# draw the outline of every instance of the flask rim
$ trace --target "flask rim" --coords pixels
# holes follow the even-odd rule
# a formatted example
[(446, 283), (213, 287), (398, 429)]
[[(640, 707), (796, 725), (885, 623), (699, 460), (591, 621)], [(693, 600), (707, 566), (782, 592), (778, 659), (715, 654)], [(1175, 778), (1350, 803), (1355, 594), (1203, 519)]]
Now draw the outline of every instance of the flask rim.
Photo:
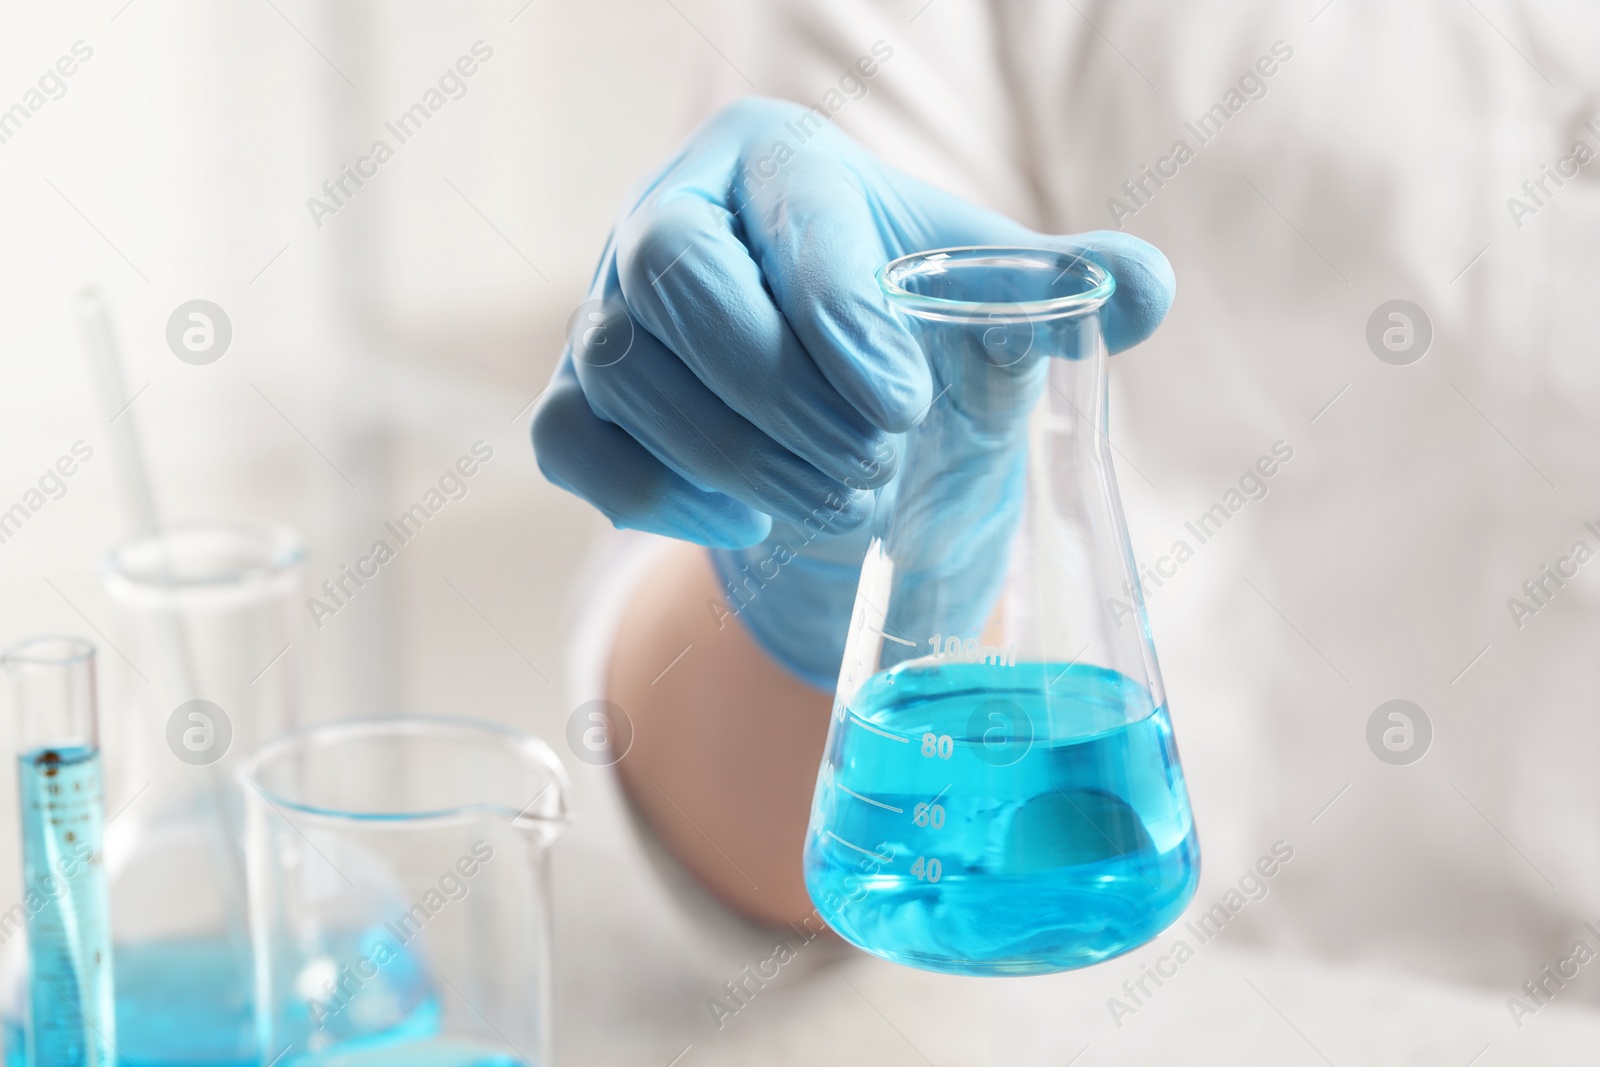
[[(1115, 292), (1115, 278), (1087, 255), (1087, 250), (1005, 245), (976, 245), (933, 249), (898, 257), (881, 268), (877, 277), (881, 290), (895, 309), (918, 318), (957, 323), (1017, 323), (1079, 316), (1099, 310)], [(1059, 264), (1062, 276), (1071, 272), (1083, 287), (1079, 291), (1041, 300), (1008, 302), (959, 300), (913, 292), (904, 283), (912, 278), (945, 273), (951, 268), (1030, 269)]]
[(276, 522), (202, 521), (180, 522), (154, 533), (141, 535), (114, 547), (101, 560), (102, 575), (110, 584), (156, 593), (176, 594), (184, 591), (242, 587), (297, 571), (307, 558), (304, 543), (296, 530)]
[(30, 637), (0, 650), (0, 665), (9, 668), (32, 667), (69, 667), (96, 659), (96, 647), (90, 642), (75, 635), (53, 633)]

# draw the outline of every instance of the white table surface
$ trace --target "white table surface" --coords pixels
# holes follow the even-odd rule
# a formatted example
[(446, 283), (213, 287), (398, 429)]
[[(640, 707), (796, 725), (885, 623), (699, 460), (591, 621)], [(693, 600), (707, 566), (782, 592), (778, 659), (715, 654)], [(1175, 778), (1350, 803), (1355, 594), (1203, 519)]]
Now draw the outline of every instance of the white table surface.
[(1600, 1060), (1600, 1013), (1581, 1004), (1585, 973), (1519, 1029), (1505, 1003), (1517, 989), (1492, 990), (1229, 943), (1226, 931), (1197, 952), (1117, 1026), (1107, 1004), (1183, 935), (1181, 924), (1134, 954), (1085, 970), (1037, 979), (978, 979), (921, 973), (820, 941), (808, 945), (739, 1011), (717, 1026), (707, 1002), (744, 967), (769, 956), (776, 935), (702, 924), (641, 851), (602, 769), (577, 766), (574, 789), (583, 799), (582, 821), (556, 850), (558, 926), (557, 1049), (559, 1063), (603, 1063), (707, 1065), (993, 1065), (997, 1067), (1092, 1067), (1115, 1064), (1442, 1065), (1579, 1064)]

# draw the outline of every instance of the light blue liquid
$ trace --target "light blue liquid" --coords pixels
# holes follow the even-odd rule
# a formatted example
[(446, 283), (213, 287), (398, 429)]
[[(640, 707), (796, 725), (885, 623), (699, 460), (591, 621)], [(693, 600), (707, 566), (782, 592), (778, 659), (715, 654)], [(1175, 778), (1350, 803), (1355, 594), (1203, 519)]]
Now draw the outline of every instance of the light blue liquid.
[(470, 1040), (444, 1037), (358, 1047), (338, 1046), (326, 1052), (285, 1060), (289, 1067), (532, 1067), (527, 1061), (501, 1051), (490, 1045)]
[(889, 960), (924, 969), (980, 975), (1030, 975), (1073, 969), (1109, 959), (1147, 942), (1177, 918), (1194, 894), (1199, 872), (1198, 842), (1166, 707), (1152, 707), (1147, 691), (1118, 672), (1087, 666), (920, 663), (883, 672), (868, 681), (834, 727), (819, 779), (805, 855), (806, 885), (823, 918), (849, 942)]
[[(258, 1067), (251, 991), (241, 987), (232, 948), (220, 938), (127, 943), (115, 947), (116, 1041), (119, 1067)], [(12, 1020), (5, 1021), (6, 1067), (27, 1067), (21, 1028)]]
[[(32, 1062), (40, 1067), (112, 1067), (115, 1040), (109, 900), (101, 850), (104, 818), (100, 758), (96, 748), (78, 746), (32, 750), (17, 757), (25, 895), (21, 908), (27, 915)], [(8, 1047), (24, 1050), (23, 1035), (7, 1035)]]
[(121, 1067), (254, 1067), (258, 1063), (251, 991), (240, 983), (236, 949), (224, 940), (197, 938), (125, 943), (117, 946), (116, 970), (118, 1038)]
[[(251, 991), (240, 988), (232, 947), (220, 938), (126, 943), (118, 948), (116, 958), (118, 1067), (259, 1067)], [(295, 1017), (290, 1023), (330, 1043), (315, 1053), (293, 1048), (279, 1060), (279, 1067), (527, 1067), (524, 1062), (483, 1045), (440, 1035), (440, 1002), (415, 956), (403, 947), (368, 982), (332, 1010), (319, 1031), (309, 1020), (309, 1006), (291, 990), (284, 993)], [(346, 962), (370, 955), (382, 928), (336, 939), (328, 945), (329, 959)], [(21, 1028), (8, 1021), (6, 1028), (6, 1067), (27, 1067)]]
[[(342, 988), (323, 991), (315, 1007), (304, 1000), (304, 990), (292, 988), (279, 991), (280, 1022), (287, 1035), (303, 1035), (281, 1060), (280, 1067), (531, 1067), (503, 1046), (446, 1032), (442, 995), (416, 946), (402, 942), (391, 923), (348, 933), (323, 932), (320, 956), (339, 971)], [(282, 978), (298, 987), (297, 977), (286, 974)], [(280, 1050), (269, 1050), (264, 1061)]]

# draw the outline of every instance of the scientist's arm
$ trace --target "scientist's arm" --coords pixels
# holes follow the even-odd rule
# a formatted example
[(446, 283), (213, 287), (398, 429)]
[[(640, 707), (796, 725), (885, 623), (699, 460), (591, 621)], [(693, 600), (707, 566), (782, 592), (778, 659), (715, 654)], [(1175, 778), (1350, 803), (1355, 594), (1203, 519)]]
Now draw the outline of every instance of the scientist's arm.
[[(929, 371), (909, 332), (894, 319), (876, 284), (877, 269), (900, 254), (955, 245), (1002, 244), (1071, 248), (1098, 262), (1117, 278), (1117, 290), (1102, 319), (1113, 352), (1141, 341), (1162, 319), (1174, 293), (1170, 266), (1156, 249), (1123, 233), (1046, 236), (891, 170), (806, 108), (751, 98), (722, 111), (696, 132), (624, 210), (596, 272), (590, 315), (575, 333), (533, 418), (534, 448), (547, 478), (591, 502), (619, 527), (647, 530), (696, 544), (672, 557), (639, 592), (613, 649), (610, 696), (636, 721), (636, 741), (619, 768), (627, 788), (664, 841), (709, 888), (749, 916), (769, 920), (795, 919), (810, 911), (799, 875), (804, 825), (876, 490), (896, 474), (896, 437), (918, 421), (933, 399)], [(659, 673), (684, 646), (694, 646), (664, 676)]]
[(801, 880), (801, 856), (812, 791), (826, 735), (831, 695), (800, 681), (760, 650), (743, 626), (726, 620), (720, 628), (706, 605), (726, 603), (704, 548), (684, 543), (674, 547), (637, 591), (619, 630), (607, 674), (608, 698), (629, 712), (635, 731), (633, 747), (616, 768), (636, 807), (652, 825), (663, 842), (702, 883), (743, 914), (772, 923), (798, 920), (812, 911)]

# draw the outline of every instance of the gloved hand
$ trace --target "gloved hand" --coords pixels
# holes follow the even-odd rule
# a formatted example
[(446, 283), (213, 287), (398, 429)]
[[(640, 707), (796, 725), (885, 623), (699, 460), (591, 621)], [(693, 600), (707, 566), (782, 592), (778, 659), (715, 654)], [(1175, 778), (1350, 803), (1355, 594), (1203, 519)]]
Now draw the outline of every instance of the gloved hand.
[(587, 308), (533, 417), (532, 436), (540, 468), (551, 481), (592, 502), (618, 527), (642, 529), (710, 546), (733, 612), (776, 660), (806, 682), (831, 690), (841, 656), (875, 490), (895, 477), (896, 437), (921, 419), (935, 396), (927, 362), (907, 328), (889, 311), (875, 278), (883, 263), (910, 252), (957, 245), (1000, 244), (1078, 249), (1116, 276), (1117, 292), (1101, 318), (1112, 352), (1138, 344), (1157, 327), (1173, 298), (1173, 272), (1159, 251), (1130, 235), (1107, 231), (1068, 237), (1042, 235), (893, 170), (798, 104), (751, 98), (729, 106), (694, 133), (672, 159), (629, 198), (599, 263)]

